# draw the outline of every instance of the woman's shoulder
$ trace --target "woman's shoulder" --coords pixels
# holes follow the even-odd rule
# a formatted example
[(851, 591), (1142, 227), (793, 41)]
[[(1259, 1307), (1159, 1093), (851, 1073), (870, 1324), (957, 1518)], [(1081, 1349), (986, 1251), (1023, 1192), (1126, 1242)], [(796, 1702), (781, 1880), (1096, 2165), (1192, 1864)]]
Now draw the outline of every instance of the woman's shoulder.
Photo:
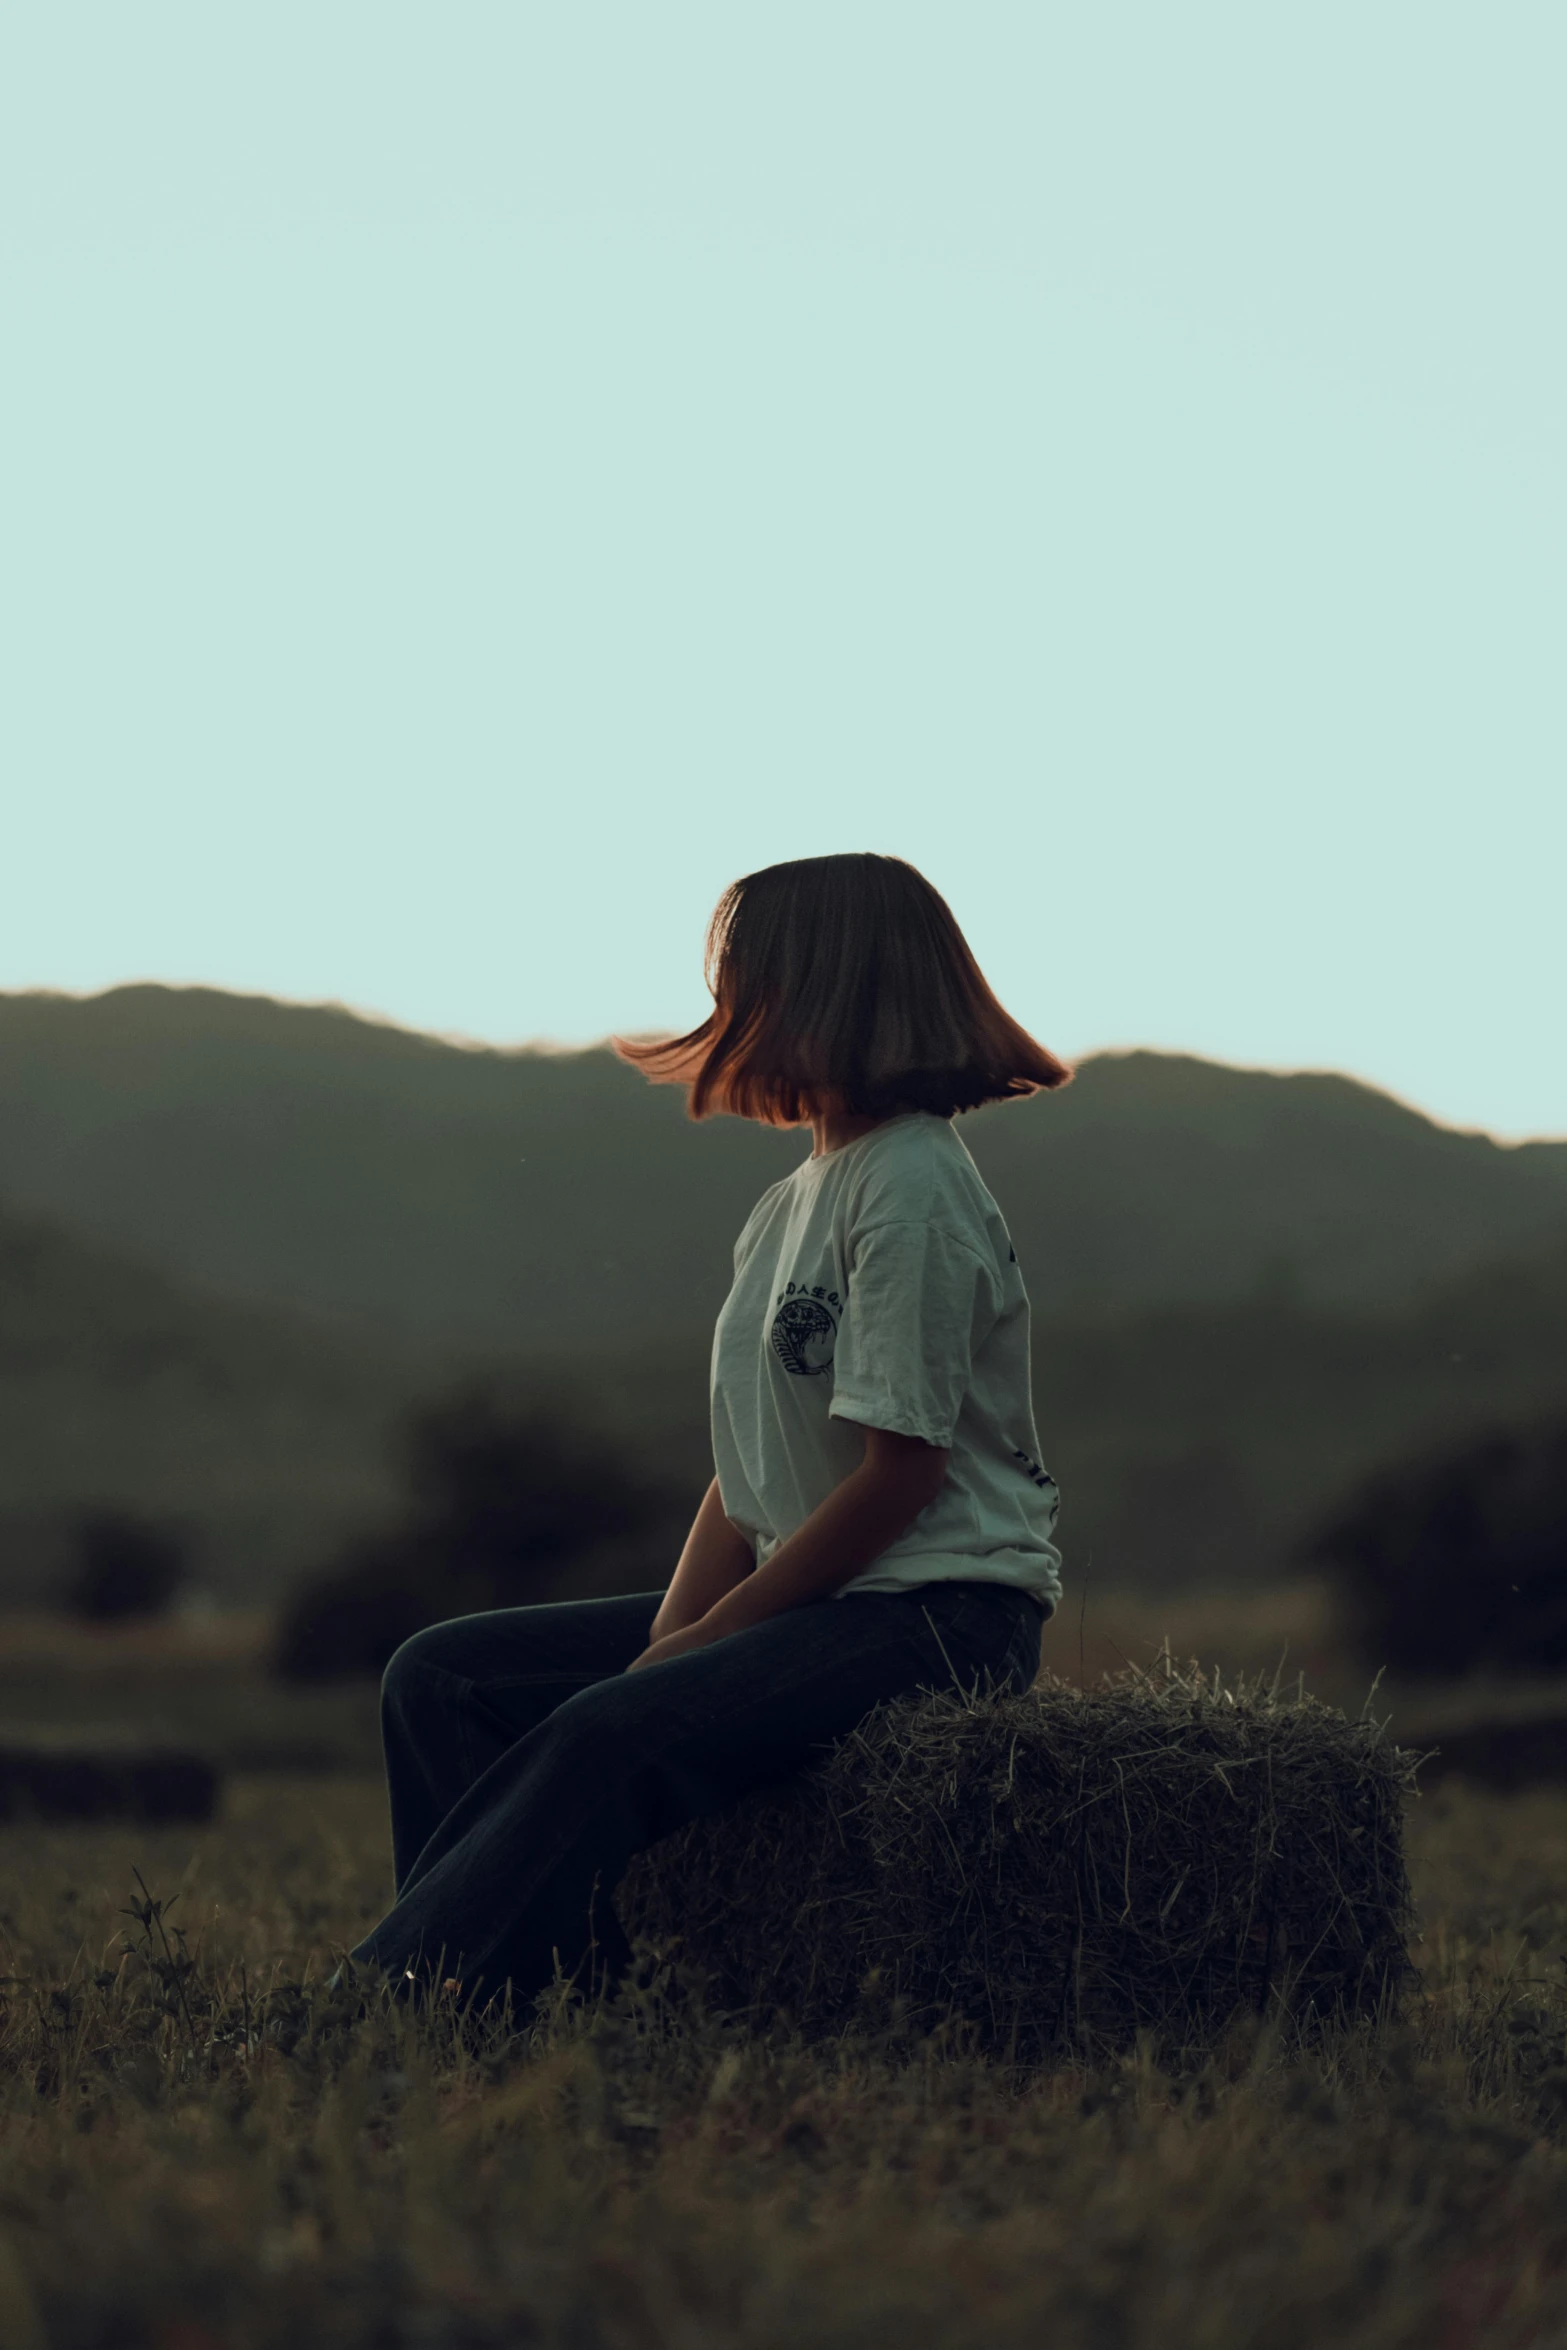
[(791, 1173), (772, 1184), (757, 1199), (736, 1239), (735, 1250), (737, 1259), (750, 1247), (779, 1213), (786, 1213), (797, 1193), (800, 1170), (797, 1166)]
[(999, 1212), (973, 1160), (949, 1119), (922, 1112), (895, 1120), (866, 1138), (844, 1203), (856, 1225), (887, 1221), (911, 1221), (948, 1224), (959, 1230), (987, 1226)]

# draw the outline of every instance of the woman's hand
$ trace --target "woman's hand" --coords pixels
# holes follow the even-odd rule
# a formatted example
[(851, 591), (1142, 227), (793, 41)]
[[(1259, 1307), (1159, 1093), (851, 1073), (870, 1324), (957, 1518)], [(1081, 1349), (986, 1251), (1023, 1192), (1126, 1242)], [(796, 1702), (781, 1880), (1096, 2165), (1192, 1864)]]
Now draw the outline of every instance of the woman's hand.
[(867, 1426), (861, 1429), (865, 1447), (863, 1459), (760, 1567), (711, 1604), (703, 1620), (708, 1640), (740, 1631), (790, 1609), (826, 1598), (874, 1561), (938, 1496), (946, 1479), (950, 1453), (916, 1438)]
[(713, 1479), (704, 1495), (671, 1583), (654, 1617), (649, 1644), (656, 1644), (669, 1634), (699, 1623), (712, 1606), (751, 1571), (755, 1563), (753, 1548), (724, 1515), (717, 1479)]
[[(946, 1479), (950, 1452), (902, 1434), (864, 1427), (864, 1459), (759, 1568), (739, 1573), (751, 1549), (723, 1517), (716, 1483), (709, 1489), (675, 1578), (652, 1624), (649, 1646), (628, 1670), (686, 1653), (799, 1606), (826, 1598), (880, 1555), (938, 1495)], [(703, 1613), (680, 1624), (679, 1613), (699, 1600)], [(659, 1633), (672, 1616), (679, 1628)]]
[(649, 1646), (625, 1670), (634, 1671), (705, 1646), (724, 1635), (720, 1630), (707, 1628), (705, 1619), (658, 1637), (656, 1618)]

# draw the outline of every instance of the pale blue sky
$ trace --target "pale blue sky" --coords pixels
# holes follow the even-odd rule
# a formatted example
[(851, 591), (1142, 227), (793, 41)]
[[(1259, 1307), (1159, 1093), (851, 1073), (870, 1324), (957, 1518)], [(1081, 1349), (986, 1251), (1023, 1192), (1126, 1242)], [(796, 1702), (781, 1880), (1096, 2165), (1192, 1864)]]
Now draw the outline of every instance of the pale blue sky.
[(0, 38), (0, 643), (0, 986), (90, 988), (148, 976), (335, 999), (475, 1038), (575, 1040), (699, 1016), (701, 926), (727, 878), (776, 857), (871, 846), (910, 855), (946, 890), (1001, 993), (1060, 1050), (1145, 1041), (1251, 1062), (1350, 1068), (1462, 1124), (1567, 1131), (1563, 877), (1567, 867), (1567, 334), (1562, 291), (1567, 14), (1548, 4), (1104, 5), (486, 5), (56, 5), (8, 11)]

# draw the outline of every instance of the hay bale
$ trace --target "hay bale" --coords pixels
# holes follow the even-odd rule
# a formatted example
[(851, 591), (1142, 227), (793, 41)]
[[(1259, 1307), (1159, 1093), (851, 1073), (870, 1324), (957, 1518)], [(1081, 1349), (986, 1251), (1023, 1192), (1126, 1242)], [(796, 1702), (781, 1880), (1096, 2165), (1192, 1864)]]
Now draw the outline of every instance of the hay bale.
[(1362, 2014), (1397, 1996), (1409, 1973), (1402, 1809), (1414, 1768), (1376, 1726), (1264, 1681), (1230, 1689), (1166, 1661), (1153, 1675), (1130, 1670), (1085, 1691), (1048, 1677), (1027, 1695), (922, 1696), (878, 1708), (815, 1769), (785, 1790), (688, 1828), (637, 1858), (617, 1896), (627, 1931), (680, 1950), (724, 2005), (784, 2013), (813, 2035), (896, 2014), (914, 2032), (959, 2016), (989, 2049), (1036, 2061), (1053, 2053), (1126, 2045), (1147, 2030), (1165, 2047), (1210, 2042), (1238, 2013), (1281, 2003), (1297, 2017)]

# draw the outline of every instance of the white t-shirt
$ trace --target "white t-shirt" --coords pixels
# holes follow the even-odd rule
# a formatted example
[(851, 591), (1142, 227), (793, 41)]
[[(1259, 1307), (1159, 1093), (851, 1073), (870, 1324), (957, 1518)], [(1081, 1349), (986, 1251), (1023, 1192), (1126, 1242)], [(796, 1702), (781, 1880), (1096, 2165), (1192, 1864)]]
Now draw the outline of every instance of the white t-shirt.
[(716, 1324), (712, 1366), (712, 1442), (723, 1507), (763, 1562), (861, 1461), (864, 1445), (853, 1423), (911, 1436), (951, 1451), (946, 1485), (910, 1528), (840, 1593), (899, 1589), (940, 1579), (991, 1580), (1024, 1586), (1050, 1613), (1060, 1595), (1059, 1554), (1051, 1541), (1059, 1496), (1040, 1461), (1031, 1408), (1028, 1301), (1004, 1221), (950, 1120), (916, 1112), (889, 1121), (855, 1142), (803, 1163), (759, 1200), (736, 1244), (734, 1285)]

